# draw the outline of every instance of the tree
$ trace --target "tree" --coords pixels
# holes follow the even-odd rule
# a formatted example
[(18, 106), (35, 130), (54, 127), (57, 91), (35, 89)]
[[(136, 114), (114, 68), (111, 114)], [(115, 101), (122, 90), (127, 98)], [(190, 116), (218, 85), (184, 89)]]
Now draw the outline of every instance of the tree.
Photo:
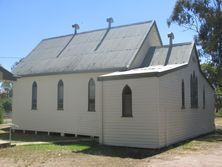
[(215, 89), (215, 103), (216, 111), (217, 113), (219, 109), (222, 108), (222, 77), (221, 79), (219, 71), (218, 67), (217, 67), (212, 63), (203, 63), (205, 64), (201, 64), (201, 69), (205, 75), (206, 77)]
[(12, 82), (8, 81), (3, 81), (1, 84), (1, 88), (5, 91), (6, 91), (8, 97), (11, 97), (12, 95)]
[(206, 57), (210, 57), (212, 62), (217, 66), (222, 67), (222, 9), (221, 11), (222, 4), (222, 0), (177, 0), (175, 6), (171, 15), (167, 22), (170, 27), (171, 23), (176, 23), (180, 26), (183, 26), (187, 30), (192, 30), (198, 34), (195, 38), (196, 42), (201, 46)]
[(222, 8), (222, 0), (177, 0), (174, 8), (172, 13), (170, 17), (167, 21), (169, 27), (173, 23), (177, 23), (178, 25), (183, 27), (187, 30), (191, 30), (196, 32), (195, 40), (197, 45), (201, 46), (201, 49), (199, 49), (200, 57), (201, 55), (210, 60), (206, 63), (201, 65), (202, 70), (215, 89), (216, 97), (216, 106), (215, 104), (217, 110), (222, 107)]

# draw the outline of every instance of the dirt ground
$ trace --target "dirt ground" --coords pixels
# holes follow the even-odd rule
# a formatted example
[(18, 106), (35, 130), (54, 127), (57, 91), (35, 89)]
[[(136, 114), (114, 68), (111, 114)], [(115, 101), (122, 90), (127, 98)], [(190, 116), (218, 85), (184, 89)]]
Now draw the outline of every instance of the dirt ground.
[[(27, 150), (16, 152), (16, 148), (9, 148), (0, 150), (0, 162), (0, 167), (39, 167), (57, 167), (65, 166), (63, 167), (81, 166), (85, 167), (90, 166), (106, 166), (111, 167), (116, 166), (120, 167), (122, 166), (143, 167), (147, 166), (152, 167), (200, 167), (222, 167), (222, 139), (220, 135), (215, 141), (205, 144), (201, 144), (201, 147), (196, 147), (195, 142), (189, 149), (185, 149), (183, 144), (177, 147), (172, 148), (155, 155), (141, 158), (124, 157), (118, 156), (113, 156), (101, 154), (90, 154), (82, 152), (78, 152), (58, 151), (48, 151), (36, 150), (32, 152), (28, 152)], [(216, 124), (220, 129), (222, 126), (222, 119), (217, 119)], [(5, 154), (1, 154), (2, 150)], [(202, 140), (197, 140), (198, 142)]]
[(169, 155), (165, 158), (160, 158), (154, 157), (147, 161), (145, 159), (144, 162), (139, 163), (138, 166), (161, 167), (221, 167), (222, 165), (222, 157), (221, 159), (222, 151), (222, 143), (218, 143), (217, 145), (211, 148), (205, 148), (207, 149), (203, 151), (199, 151), (191, 153), (175, 155), (176, 154)]
[[(89, 166), (106, 166), (110, 167), (117, 166), (119, 167), (124, 166), (132, 166), (143, 167), (147, 166), (152, 167), (206, 167), (222, 167), (222, 157), (221, 159), (222, 152), (222, 146), (220, 143), (219, 147), (210, 148), (204, 151), (186, 154), (178, 155), (173, 154), (165, 157), (155, 156), (150, 158), (146, 158), (141, 160), (137, 160), (128, 158), (124, 159), (116, 157), (108, 157), (92, 155), (84, 155), (78, 154), (70, 156), (71, 155), (62, 155), (58, 154), (57, 157), (53, 156), (47, 156), (39, 155), (35, 154), (35, 156), (27, 156), (28, 160), (21, 158), (14, 159), (8, 158), (0, 158), (0, 167), (25, 167), (23, 166), (42, 167), (57, 167), (65, 166), (63, 167), (80, 166), (86, 167)], [(30, 162), (30, 157), (34, 159)]]

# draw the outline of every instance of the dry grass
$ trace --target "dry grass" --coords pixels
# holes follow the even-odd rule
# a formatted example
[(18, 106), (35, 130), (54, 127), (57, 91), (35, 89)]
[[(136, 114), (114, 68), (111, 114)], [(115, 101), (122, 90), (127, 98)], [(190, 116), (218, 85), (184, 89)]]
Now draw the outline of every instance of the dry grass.
[(222, 126), (222, 117), (217, 117), (216, 116), (215, 121), (216, 126)]

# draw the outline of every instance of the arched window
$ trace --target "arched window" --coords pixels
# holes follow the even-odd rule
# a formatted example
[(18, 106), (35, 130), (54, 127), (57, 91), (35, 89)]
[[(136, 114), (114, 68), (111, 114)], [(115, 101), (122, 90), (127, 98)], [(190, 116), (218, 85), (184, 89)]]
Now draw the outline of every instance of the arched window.
[(198, 108), (198, 79), (196, 75), (195, 76), (195, 72), (194, 71), (192, 75), (191, 73), (190, 84), (190, 92), (191, 98), (190, 96), (191, 102), (191, 108)]
[(37, 83), (34, 81), (32, 85), (32, 110), (36, 110), (37, 108)]
[(203, 109), (205, 109), (205, 102), (206, 104), (205, 99), (205, 87), (203, 87)]
[(93, 79), (91, 78), (88, 83), (88, 111), (96, 112), (95, 111), (95, 83)]
[(57, 109), (59, 110), (63, 110), (64, 104), (63, 106), (64, 102), (64, 85), (62, 80), (61, 79), (58, 83), (57, 92)]
[(181, 89), (182, 93), (182, 109), (186, 108), (185, 107), (185, 91), (184, 80), (182, 80), (182, 91)]
[(131, 88), (127, 85), (123, 88), (122, 95), (122, 117), (132, 117), (132, 93)]

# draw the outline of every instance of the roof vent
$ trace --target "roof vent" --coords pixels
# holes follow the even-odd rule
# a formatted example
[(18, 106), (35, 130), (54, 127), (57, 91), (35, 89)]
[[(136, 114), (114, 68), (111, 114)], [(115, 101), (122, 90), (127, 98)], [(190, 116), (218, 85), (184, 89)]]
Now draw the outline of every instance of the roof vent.
[(111, 25), (114, 21), (112, 17), (107, 18), (106, 20), (108, 23), (108, 28), (111, 28)]
[(173, 32), (170, 32), (169, 34), (168, 32), (169, 44), (171, 47), (173, 43), (174, 36)]
[(81, 28), (80, 27), (78, 24), (74, 24), (73, 26), (72, 24), (72, 28), (74, 28), (74, 35), (77, 34), (77, 30)]

